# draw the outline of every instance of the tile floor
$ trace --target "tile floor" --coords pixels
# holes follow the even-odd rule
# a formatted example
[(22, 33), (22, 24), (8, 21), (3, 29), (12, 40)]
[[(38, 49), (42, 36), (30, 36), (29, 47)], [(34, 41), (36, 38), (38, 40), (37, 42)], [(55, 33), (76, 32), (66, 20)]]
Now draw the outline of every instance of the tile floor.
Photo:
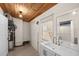
[(9, 56), (39, 56), (38, 52), (30, 45), (32, 44), (26, 44), (26, 45), (19, 47), (15, 47), (13, 51), (9, 51), (8, 57)]

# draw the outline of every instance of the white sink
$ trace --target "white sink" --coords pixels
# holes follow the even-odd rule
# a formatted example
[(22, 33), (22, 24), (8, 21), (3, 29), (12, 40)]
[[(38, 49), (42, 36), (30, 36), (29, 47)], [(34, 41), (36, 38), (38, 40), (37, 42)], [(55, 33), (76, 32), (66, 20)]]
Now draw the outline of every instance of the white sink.
[(55, 48), (59, 47), (51, 42), (44, 42), (43, 44), (48, 47), (53, 49), (57, 49)]
[(60, 55), (63, 56), (79, 56), (79, 52), (74, 50), (73, 49), (62, 46), (63, 45), (60, 46), (53, 44), (50, 42), (43, 42), (41, 43), (43, 47), (46, 47), (44, 48), (49, 50), (47, 51), (51, 50), (49, 51), (55, 52), (55, 53)]

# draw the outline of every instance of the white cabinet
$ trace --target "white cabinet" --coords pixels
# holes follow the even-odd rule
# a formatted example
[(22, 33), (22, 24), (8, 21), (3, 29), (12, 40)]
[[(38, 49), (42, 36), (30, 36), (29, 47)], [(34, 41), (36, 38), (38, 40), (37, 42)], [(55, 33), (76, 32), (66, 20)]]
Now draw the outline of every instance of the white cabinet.
[(42, 52), (42, 56), (61, 56), (59, 54), (55, 53), (55, 52), (50, 50), (46, 48), (44, 48), (43, 50), (42, 48), (41, 54)]
[(0, 56), (4, 56), (8, 54), (8, 21), (6, 17), (1, 14), (0, 15)]
[(48, 50), (43, 50), (43, 55), (46, 56), (55, 56), (56, 55), (55, 52), (52, 51), (52, 52)]
[(49, 49), (49, 48), (42, 45), (41, 44), (40, 55), (43, 56), (60, 56), (60, 55), (56, 53), (52, 50)]
[(56, 53), (55, 56), (60, 56), (60, 55)]

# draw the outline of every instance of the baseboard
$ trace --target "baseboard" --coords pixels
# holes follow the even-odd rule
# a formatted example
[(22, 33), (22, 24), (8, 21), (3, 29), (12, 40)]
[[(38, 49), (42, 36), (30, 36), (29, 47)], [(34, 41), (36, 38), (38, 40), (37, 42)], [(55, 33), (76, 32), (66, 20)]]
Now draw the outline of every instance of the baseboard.
[(21, 45), (20, 45), (14, 47), (19, 47), (23, 46), (23, 44)]
[(14, 49), (13, 47), (12, 49), (8, 49), (8, 51), (13, 51)]
[(23, 45), (30, 43), (30, 41), (25, 41), (24, 40)]
[(24, 41), (22, 45), (14, 46), (15, 47), (20, 47), (25, 45), (26, 44), (30, 43), (30, 41)]

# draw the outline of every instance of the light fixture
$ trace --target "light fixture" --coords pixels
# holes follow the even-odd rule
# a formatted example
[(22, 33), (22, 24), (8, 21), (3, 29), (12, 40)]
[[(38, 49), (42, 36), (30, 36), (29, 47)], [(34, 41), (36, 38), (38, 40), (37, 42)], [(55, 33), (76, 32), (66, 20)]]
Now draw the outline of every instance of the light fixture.
[(19, 11), (19, 17), (22, 18), (23, 16), (22, 15), (22, 11)]
[(72, 14), (74, 15), (78, 12), (75, 11), (73, 11)]
[(19, 13), (22, 14), (22, 11), (20, 9)]
[(18, 12), (24, 15), (27, 15), (25, 14), (29, 11), (28, 10), (26, 7), (22, 6), (18, 7), (17, 11), (20, 11)]
[(20, 13), (19, 17), (22, 18), (23, 17)]

